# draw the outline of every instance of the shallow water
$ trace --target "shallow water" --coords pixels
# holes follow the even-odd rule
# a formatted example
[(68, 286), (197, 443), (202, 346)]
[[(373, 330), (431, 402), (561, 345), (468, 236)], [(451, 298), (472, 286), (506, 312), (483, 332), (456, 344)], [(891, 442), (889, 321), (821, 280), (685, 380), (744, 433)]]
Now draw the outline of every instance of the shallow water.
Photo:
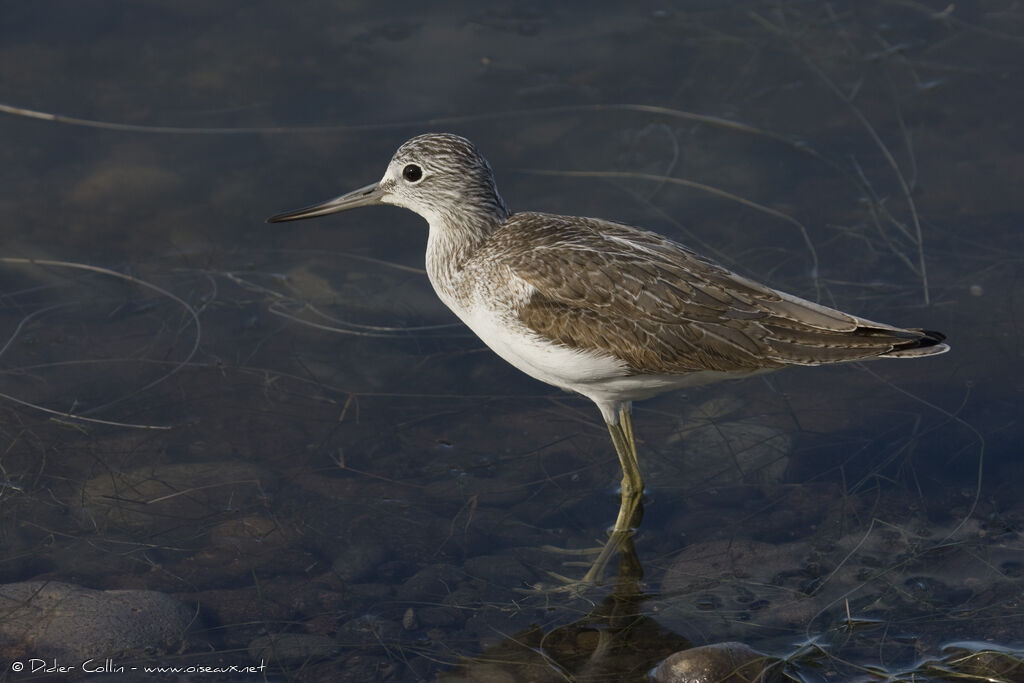
[[(247, 666), (264, 660), (272, 680), (641, 680), (661, 658), (689, 646), (735, 639), (786, 662), (776, 674), (798, 680), (938, 680), (964, 672), (1013, 681), (1024, 643), (1022, 509), (1021, 198), (1024, 153), (1019, 124), (1024, 13), (1012, 3), (770, 2), (490, 7), (469, 3), (149, 3), (116, 7), (68, 0), (6, 9), (0, 45), (0, 104), (74, 119), (5, 114), (0, 203), (5, 242), (0, 269), (0, 439), (0, 583), (49, 579), (97, 588), (163, 591), (197, 610), (197, 621), (175, 649), (120, 661)], [(647, 491), (644, 522), (615, 579), (580, 595), (535, 590), (585, 571), (549, 549), (593, 547), (615, 517), (618, 464), (594, 406), (526, 378), (483, 347), (436, 299), (422, 270), (426, 226), (413, 214), (386, 207), (295, 224), (266, 225), (264, 218), (377, 180), (400, 141), (431, 129), (466, 134), (491, 161), (510, 207), (607, 217), (652, 228), (773, 286), (873, 319), (945, 331), (954, 351), (937, 359), (799, 370), (663, 396), (635, 407)], [(0, 640), (0, 681), (31, 678), (8, 669), (24, 644)]]

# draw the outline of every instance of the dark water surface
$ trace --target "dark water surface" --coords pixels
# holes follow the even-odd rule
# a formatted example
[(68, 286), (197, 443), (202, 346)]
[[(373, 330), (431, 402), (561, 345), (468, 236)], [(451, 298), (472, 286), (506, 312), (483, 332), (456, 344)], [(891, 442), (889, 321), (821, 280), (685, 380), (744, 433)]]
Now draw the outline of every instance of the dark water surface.
[[(948, 4), (934, 1), (669, 3), (157, 2), (119, 4), (66, 0), (11, 4), (0, 10), (0, 104), (81, 120), (2, 115), (0, 155), (0, 584), (52, 580), (97, 589), (145, 589), (169, 594), (195, 611), (195, 622), (173, 645), (118, 660), (188, 666), (268, 665), (262, 674), (210, 674), (201, 680), (641, 680), (667, 654), (692, 646), (736, 640), (787, 662), (775, 674), (797, 680), (944, 680), (961, 675), (1023, 681), (1024, 520), (1023, 200), (1024, 9), (1009, 0)], [(652, 228), (773, 286), (870, 318), (946, 331), (954, 351), (932, 359), (800, 370), (659, 397), (636, 406), (635, 420), (648, 488), (645, 520), (616, 577), (579, 595), (550, 589), (585, 570), (549, 548), (594, 547), (615, 517), (618, 463), (596, 408), (519, 374), (484, 347), (437, 301), (422, 270), (426, 224), (398, 208), (369, 209), (305, 223), (266, 225), (265, 218), (378, 180), (397, 144), (417, 133), (442, 130), (466, 135), (489, 157), (510, 207), (599, 216)], [(0, 634), (0, 681), (44, 678), (9, 668), (46, 647)]]

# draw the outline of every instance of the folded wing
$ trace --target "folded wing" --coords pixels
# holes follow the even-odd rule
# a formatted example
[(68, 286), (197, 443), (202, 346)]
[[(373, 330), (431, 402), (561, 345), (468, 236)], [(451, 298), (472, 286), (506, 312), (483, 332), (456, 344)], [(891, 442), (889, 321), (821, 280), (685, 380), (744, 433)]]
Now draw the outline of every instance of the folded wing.
[[(504, 250), (499, 261), (536, 290), (519, 312), (520, 320), (538, 335), (570, 346), (606, 353), (623, 360), (633, 373), (682, 373), (706, 370), (741, 372), (792, 365), (815, 365), (880, 357), (915, 357), (948, 351), (942, 333), (896, 327), (863, 319), (775, 290), (738, 275), (659, 235), (606, 221), (542, 214), (515, 214), (492, 239), (488, 249)], [(515, 245), (532, 244), (531, 250), (515, 250)]]

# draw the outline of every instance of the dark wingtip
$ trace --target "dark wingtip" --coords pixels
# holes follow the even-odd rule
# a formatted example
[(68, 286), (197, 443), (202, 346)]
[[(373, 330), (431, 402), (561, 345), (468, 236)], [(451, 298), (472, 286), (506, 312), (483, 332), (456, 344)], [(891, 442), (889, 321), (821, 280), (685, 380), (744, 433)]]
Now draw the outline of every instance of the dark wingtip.
[(909, 331), (920, 334), (920, 337), (902, 342), (894, 346), (893, 350), (883, 355), (883, 357), (920, 357), (944, 353), (950, 350), (950, 345), (943, 343), (947, 335), (933, 330), (913, 329)]
[(936, 345), (941, 343), (946, 339), (946, 335), (940, 332), (931, 330), (914, 330), (921, 333), (922, 336), (918, 341), (917, 348), (923, 348)]

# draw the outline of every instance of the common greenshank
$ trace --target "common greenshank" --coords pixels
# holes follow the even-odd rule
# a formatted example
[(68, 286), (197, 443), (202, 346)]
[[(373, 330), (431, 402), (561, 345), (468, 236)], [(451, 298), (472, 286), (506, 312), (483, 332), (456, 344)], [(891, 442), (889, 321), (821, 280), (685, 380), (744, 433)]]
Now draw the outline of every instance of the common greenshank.
[(425, 269), (438, 296), (483, 342), (511, 364), (538, 380), (587, 397), (599, 407), (622, 466), (621, 505), (611, 536), (583, 581), (598, 581), (609, 558), (641, 520), (643, 486), (631, 419), (631, 403), (673, 389), (752, 375), (795, 365), (810, 366), (878, 358), (918, 358), (948, 351), (942, 332), (877, 323), (782, 292), (737, 274), (659, 234), (600, 219), (532, 212), (512, 213), (498, 193), (491, 166), (470, 141), (452, 134), (423, 134), (399, 146), (380, 181), (319, 204), (273, 216), (270, 222), (304, 219), (375, 204), (390, 204), (411, 209), (429, 222)]

